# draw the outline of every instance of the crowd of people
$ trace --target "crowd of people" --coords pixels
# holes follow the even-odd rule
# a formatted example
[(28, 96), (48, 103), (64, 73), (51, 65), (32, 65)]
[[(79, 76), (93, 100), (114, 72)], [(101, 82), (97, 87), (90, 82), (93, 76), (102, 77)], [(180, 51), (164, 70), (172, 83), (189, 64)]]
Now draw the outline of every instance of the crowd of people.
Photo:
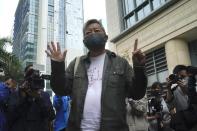
[[(197, 68), (192, 66), (178, 65), (173, 69), (173, 74), (168, 77), (165, 84), (155, 81), (150, 88), (151, 93), (149, 97), (146, 96), (147, 84), (147, 80), (145, 68), (145, 55), (138, 47), (137, 39), (134, 44), (132, 55), (133, 66), (130, 65), (127, 60), (104, 48), (108, 37), (100, 21), (92, 19), (85, 23), (83, 30), (84, 39), (83, 40), (84, 45), (89, 49), (89, 54), (82, 56), (76, 57), (66, 69), (64, 61), (66, 57), (67, 50), (62, 52), (58, 43), (51, 42), (48, 46), (46, 52), (51, 61), (51, 74), (50, 81), (51, 87), (55, 94), (52, 102), (48, 93), (44, 91), (44, 80), (39, 76), (39, 71), (34, 69), (32, 65), (28, 65), (25, 69), (24, 80), (19, 84), (11, 77), (6, 78), (5, 81), (0, 83), (0, 131), (89, 131), (197, 131), (197, 97), (196, 84)], [(164, 90), (164, 84), (168, 88), (166, 96), (163, 95)]]
[[(147, 131), (147, 129), (150, 131), (197, 131), (197, 102), (196, 104), (197, 96), (197, 69), (196, 67), (181, 65), (177, 65), (174, 69), (172, 74), (166, 79), (166, 84), (167, 88), (166, 97), (163, 88), (164, 85), (158, 82), (154, 82), (150, 88), (151, 94), (149, 98), (147, 97), (135, 102), (131, 99), (132, 100), (127, 101), (128, 106), (127, 111), (128, 109), (128, 124), (132, 131)], [(137, 124), (133, 122), (139, 122), (139, 118), (141, 121), (141, 125)], [(141, 112), (141, 115), (138, 114)], [(132, 111), (135, 110), (135, 112)]]
[(0, 131), (53, 131), (51, 130), (58, 131), (64, 131), (67, 125), (64, 123), (67, 123), (70, 106), (70, 96), (59, 96), (55, 95), (53, 101), (53, 106), (49, 94), (43, 90), (45, 88), (41, 82), (44, 80), (38, 80), (35, 76), (36, 70), (33, 69), (33, 65), (28, 65), (25, 69), (24, 77), (24, 81), (20, 84), (17, 85), (17, 82), (11, 77), (7, 77), (4, 82), (0, 82)]

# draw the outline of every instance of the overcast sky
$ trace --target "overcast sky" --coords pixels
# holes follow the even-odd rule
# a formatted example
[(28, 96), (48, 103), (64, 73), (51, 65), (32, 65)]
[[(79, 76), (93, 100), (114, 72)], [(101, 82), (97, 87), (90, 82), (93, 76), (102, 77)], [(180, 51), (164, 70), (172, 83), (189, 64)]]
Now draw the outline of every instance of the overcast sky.
[(105, 2), (105, 0), (84, 0), (84, 21), (88, 21), (87, 20), (92, 18), (101, 19), (103, 23), (103, 25), (107, 31), (106, 13)]
[[(14, 22), (14, 14), (19, 0), (0, 0), (0, 38), (2, 37), (6, 37), (11, 35), (12, 33), (13, 26)], [(87, 21), (87, 19), (95, 18), (98, 19), (102, 19), (103, 23), (106, 29), (106, 23), (105, 6), (105, 0), (83, 0), (84, 2), (84, 21)]]
[(18, 0), (0, 0), (0, 37), (6, 37), (11, 35), (11, 32), (13, 27), (14, 19), (14, 15), (18, 2)]

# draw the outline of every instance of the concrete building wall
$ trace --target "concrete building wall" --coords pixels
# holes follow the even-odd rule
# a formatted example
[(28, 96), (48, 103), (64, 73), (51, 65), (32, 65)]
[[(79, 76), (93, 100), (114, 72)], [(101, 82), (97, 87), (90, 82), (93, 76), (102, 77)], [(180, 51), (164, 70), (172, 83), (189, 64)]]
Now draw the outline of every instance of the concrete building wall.
[[(117, 37), (125, 31), (121, 31), (121, 27), (119, 22), (122, 22), (120, 13), (121, 11), (120, 6), (118, 0), (110, 0), (106, 0), (108, 26), (109, 38), (111, 40), (115, 38), (115, 42), (111, 44), (112, 48), (114, 45), (117, 53), (123, 56), (127, 56), (131, 59), (131, 52), (132, 52), (135, 39), (138, 38), (138, 43), (139, 41), (138, 47), (145, 52), (149, 52), (156, 48), (163, 46), (169, 41), (175, 39), (180, 38), (187, 43), (193, 39), (195, 39), (188, 36), (187, 33), (191, 32), (196, 32), (197, 22), (197, 0), (180, 0), (176, 3), (164, 10), (163, 11), (126, 34), (121, 38), (117, 39)], [(173, 57), (174, 61), (168, 62), (168, 66), (170, 70), (174, 67), (174, 65), (181, 63), (179, 62), (178, 57)], [(181, 41), (177, 41), (175, 52), (179, 52), (179, 46), (182, 46)], [(190, 60), (180, 62), (183, 64), (189, 65), (191, 63)], [(182, 52), (186, 52), (189, 50), (185, 47), (186, 49)], [(189, 53), (184, 53), (188, 56)], [(174, 43), (168, 43), (168, 45)], [(171, 54), (167, 54), (168, 57)], [(187, 60), (190, 57), (186, 57)], [(166, 51), (168, 53), (171, 51)], [(170, 48), (166, 48), (167, 50)]]
[(83, 34), (82, 30), (83, 26), (83, 18), (84, 20), (83, 13), (83, 0), (67, 0), (66, 8), (66, 12), (68, 12), (66, 15), (66, 32), (67, 30), (66, 37), (66, 49), (68, 50), (66, 60), (67, 58), (67, 65), (77, 56), (83, 55), (84, 53), (83, 38)]
[[(75, 57), (84, 54), (82, 39), (83, 39), (82, 31), (83, 25), (83, 1), (81, 0), (65, 0), (65, 14), (64, 25), (63, 27), (59, 27), (59, 23), (62, 22), (62, 18), (59, 17), (60, 10), (59, 9), (59, 1), (61, 0), (54, 0), (54, 23), (53, 32), (50, 32), (53, 34), (54, 38), (48, 38), (48, 34), (46, 33), (50, 33), (49, 29), (47, 32), (48, 25), (47, 27), (48, 15), (48, 9), (47, 11), (48, 4), (48, 0), (40, 0), (40, 4), (39, 23), (39, 30), (38, 35), (39, 33), (38, 46), (39, 48), (37, 53), (37, 57), (36, 64), (46, 65), (46, 68), (50, 68), (50, 62), (46, 57), (45, 51), (47, 47), (47, 42), (54, 41), (54, 42), (58, 42), (60, 37), (61, 37), (59, 34), (60, 28), (65, 28), (65, 32), (64, 36), (65, 40), (63, 41), (66, 43), (61, 43), (60, 45), (63, 52), (66, 48), (68, 51), (66, 59), (66, 64), (68, 65), (74, 58)], [(50, 73), (50, 69), (46, 69), (48, 73)]]
[(191, 62), (189, 53), (188, 44), (185, 40), (181, 39), (174, 39), (167, 41), (165, 45), (166, 55), (167, 63), (169, 72), (173, 73), (172, 72), (174, 67), (178, 64), (191, 65)]
[[(107, 22), (108, 34), (109, 40), (120, 34), (122, 26), (121, 28), (121, 18), (120, 20), (121, 16), (120, 7), (119, 3), (120, 4), (119, 0), (106, 0), (106, 10)], [(116, 52), (116, 47), (113, 43), (109, 42), (108, 47), (115, 52)]]
[(43, 52), (47, 49), (47, 19), (48, 13), (47, 15), (48, 11), (48, 0), (40, 0), (39, 3), (40, 3), (39, 6), (38, 27), (38, 37), (37, 52), (36, 63), (41, 65), (45, 65), (46, 61), (46, 56)]

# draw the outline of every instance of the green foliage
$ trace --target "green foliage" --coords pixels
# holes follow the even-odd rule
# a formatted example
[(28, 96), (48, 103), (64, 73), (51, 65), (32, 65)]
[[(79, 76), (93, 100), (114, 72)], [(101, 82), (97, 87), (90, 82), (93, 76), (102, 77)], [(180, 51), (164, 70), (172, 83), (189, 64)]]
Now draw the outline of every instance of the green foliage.
[(21, 79), (23, 75), (22, 74), (22, 68), (21, 63), (17, 57), (12, 53), (8, 53), (4, 48), (5, 44), (8, 43), (12, 44), (10, 39), (8, 38), (0, 38), (0, 69), (1, 67), (4, 71), (5, 75), (5, 77), (7, 76), (11, 76), (17, 80)]

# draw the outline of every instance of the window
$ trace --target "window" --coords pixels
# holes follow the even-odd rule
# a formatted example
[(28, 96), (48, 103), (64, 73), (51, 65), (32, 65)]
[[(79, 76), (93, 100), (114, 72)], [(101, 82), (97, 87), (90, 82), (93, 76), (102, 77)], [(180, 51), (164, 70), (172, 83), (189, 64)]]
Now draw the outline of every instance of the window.
[(158, 0), (153, 0), (152, 4), (153, 2), (153, 9), (157, 9), (160, 5), (160, 1)]
[(155, 10), (159, 8), (163, 5), (168, 1), (170, 0), (120, 0), (122, 1), (123, 17), (124, 25), (124, 29), (126, 29), (132, 26), (136, 23), (143, 19), (147, 16), (154, 10)]
[(49, 4), (48, 8), (48, 12), (54, 12), (54, 6), (50, 6)]
[(50, 5), (54, 5), (54, 0), (49, 0), (48, 3)]
[(136, 5), (138, 6), (144, 2), (146, 0), (136, 0)]
[(189, 43), (188, 47), (189, 45), (189, 50), (191, 61), (192, 66), (196, 66), (197, 68), (197, 58), (196, 60), (197, 56), (197, 40), (194, 40), (196, 41), (191, 41), (193, 42)]
[(153, 82), (157, 81), (161, 82), (165, 82), (168, 75), (167, 63), (166, 58), (165, 49), (164, 47), (159, 49), (158, 49), (150, 53), (146, 54), (146, 71), (148, 78), (148, 86), (151, 86)]

